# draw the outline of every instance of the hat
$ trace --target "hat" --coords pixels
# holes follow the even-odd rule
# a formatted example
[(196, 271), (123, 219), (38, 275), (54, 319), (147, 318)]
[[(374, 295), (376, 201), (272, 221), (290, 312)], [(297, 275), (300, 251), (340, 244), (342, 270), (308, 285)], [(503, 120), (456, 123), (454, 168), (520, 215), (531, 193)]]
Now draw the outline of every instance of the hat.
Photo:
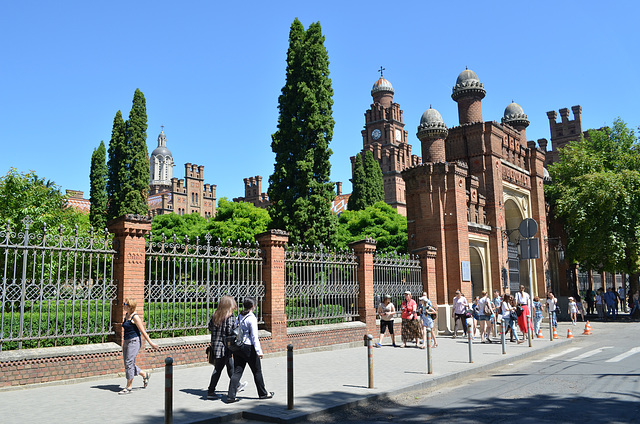
[(570, 300), (574, 300), (574, 298), (572, 297), (567, 298)]
[(383, 296), (383, 299), (391, 299), (391, 296), (388, 294), (387, 294)]
[(411, 291), (408, 290), (404, 292), (405, 296), (407, 294), (411, 295)]
[(421, 301), (425, 301), (425, 303), (428, 299), (426, 296), (422, 296), (418, 299)]

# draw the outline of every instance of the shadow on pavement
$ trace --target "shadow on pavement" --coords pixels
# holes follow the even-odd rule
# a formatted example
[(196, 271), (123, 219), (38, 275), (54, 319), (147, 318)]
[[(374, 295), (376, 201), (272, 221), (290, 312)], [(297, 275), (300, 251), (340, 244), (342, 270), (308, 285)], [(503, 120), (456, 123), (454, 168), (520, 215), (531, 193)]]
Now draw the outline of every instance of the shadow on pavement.
[(96, 389), (105, 390), (113, 392), (120, 392), (124, 387), (120, 385), (114, 384), (110, 384), (108, 385), (102, 385), (92, 386), (91, 389)]

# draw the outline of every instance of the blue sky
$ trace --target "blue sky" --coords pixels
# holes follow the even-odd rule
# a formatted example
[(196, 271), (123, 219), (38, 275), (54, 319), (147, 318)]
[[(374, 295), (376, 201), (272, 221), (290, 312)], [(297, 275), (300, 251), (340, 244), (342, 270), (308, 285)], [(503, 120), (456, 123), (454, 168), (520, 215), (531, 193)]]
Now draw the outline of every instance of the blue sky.
[(184, 162), (205, 165), (205, 182), (218, 185), (217, 198), (243, 196), (243, 178), (261, 174), (266, 182), (273, 171), (274, 156), (269, 145), (278, 119), (277, 100), (284, 82), (289, 28), (295, 16), (306, 26), (320, 20), (329, 54), (336, 122), (332, 144), (332, 181), (344, 181), (344, 192), (350, 192), (350, 157), (361, 151), (364, 113), (371, 103), (370, 91), (380, 66), (386, 67), (384, 76), (393, 84), (415, 154), (422, 154), (415, 133), (422, 113), (431, 105), (440, 112), (448, 127), (458, 124), (457, 105), (450, 97), (457, 75), (467, 67), (476, 72), (488, 92), (483, 102), (483, 119), (499, 121), (511, 100), (520, 104), (532, 123), (527, 130), (528, 139), (550, 138), (547, 111), (581, 104), (584, 128), (598, 128), (620, 117), (635, 129), (640, 123), (635, 102), (639, 99), (638, 2), (500, 2), (422, 2), (339, 1), (219, 2), (209, 1), (5, 2), (0, 13), (0, 36), (3, 42), (0, 70), (0, 172), (33, 170), (65, 189), (80, 189), (88, 198), (90, 155), (103, 139), (108, 144), (115, 112), (120, 109), (127, 118), (135, 89), (140, 87), (147, 100), (149, 153), (155, 148), (162, 124), (175, 162), (174, 177), (184, 178)]

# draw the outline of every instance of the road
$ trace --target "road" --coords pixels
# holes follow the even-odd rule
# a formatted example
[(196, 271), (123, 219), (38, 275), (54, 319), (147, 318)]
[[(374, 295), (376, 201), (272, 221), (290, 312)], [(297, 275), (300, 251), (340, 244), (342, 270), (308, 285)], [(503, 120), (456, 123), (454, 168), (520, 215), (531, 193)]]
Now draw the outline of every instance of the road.
[(468, 379), (435, 389), (408, 393), (367, 405), (353, 408), (333, 414), (326, 414), (312, 419), (317, 423), (376, 423), (380, 422), (425, 423), (435, 422), (458, 423), (614, 423), (640, 423), (640, 323), (598, 323), (599, 330), (590, 336), (580, 337), (571, 344), (554, 351), (518, 362), (482, 375), (470, 375)]

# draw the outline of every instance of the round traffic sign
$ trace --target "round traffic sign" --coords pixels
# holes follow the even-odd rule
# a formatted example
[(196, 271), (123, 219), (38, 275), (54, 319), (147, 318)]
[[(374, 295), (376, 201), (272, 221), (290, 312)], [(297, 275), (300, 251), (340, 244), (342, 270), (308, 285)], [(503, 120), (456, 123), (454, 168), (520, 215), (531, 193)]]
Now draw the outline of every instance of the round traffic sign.
[(534, 237), (538, 230), (538, 224), (534, 219), (530, 218), (525, 218), (521, 223), (519, 227), (519, 232), (523, 238), (529, 238)]

